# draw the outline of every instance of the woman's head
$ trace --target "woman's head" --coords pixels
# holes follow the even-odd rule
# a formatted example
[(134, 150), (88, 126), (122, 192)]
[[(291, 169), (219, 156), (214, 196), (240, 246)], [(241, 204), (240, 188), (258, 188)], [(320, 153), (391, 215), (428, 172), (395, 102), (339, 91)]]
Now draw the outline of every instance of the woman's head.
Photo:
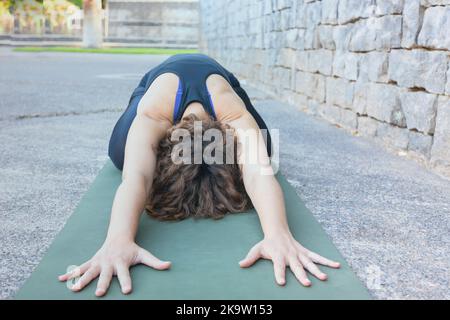
[[(225, 138), (230, 136), (230, 127), (212, 119), (202, 120), (191, 114), (184, 118), (167, 132), (166, 137), (161, 140), (158, 149), (158, 156), (152, 190), (146, 209), (150, 215), (161, 220), (177, 220), (189, 217), (201, 217), (222, 218), (226, 213), (244, 211), (251, 207), (251, 202), (244, 188), (241, 172), (236, 160), (238, 151), (236, 138), (232, 135), (232, 143)], [(222, 138), (212, 143), (219, 148), (211, 148), (211, 136), (207, 131), (220, 133)], [(183, 141), (187, 136), (188, 143), (182, 141), (184, 146), (189, 145), (188, 149), (180, 149), (180, 139), (174, 139), (178, 132), (183, 132)], [(211, 161), (211, 158), (205, 159), (205, 153), (220, 161)], [(184, 161), (173, 161), (179, 154)], [(200, 137), (200, 143), (193, 141)], [(228, 149), (231, 145), (232, 150)]]

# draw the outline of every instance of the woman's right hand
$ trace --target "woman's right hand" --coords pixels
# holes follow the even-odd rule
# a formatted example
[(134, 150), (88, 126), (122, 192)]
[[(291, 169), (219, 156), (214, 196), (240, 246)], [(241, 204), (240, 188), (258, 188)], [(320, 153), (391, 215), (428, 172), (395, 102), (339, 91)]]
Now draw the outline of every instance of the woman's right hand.
[(131, 292), (132, 288), (132, 283), (129, 271), (129, 268), (137, 264), (143, 264), (158, 270), (165, 270), (170, 268), (172, 262), (166, 261), (161, 261), (146, 250), (140, 247), (134, 242), (126, 240), (114, 240), (112, 241), (106, 240), (104, 244), (92, 258), (74, 270), (58, 277), (59, 281), (68, 281), (74, 278), (80, 277), (76, 283), (70, 288), (76, 292), (81, 290), (97, 277), (99, 277), (96, 292), (96, 296), (103, 296), (108, 290), (111, 280), (114, 275), (118, 277), (123, 294), (127, 294)]

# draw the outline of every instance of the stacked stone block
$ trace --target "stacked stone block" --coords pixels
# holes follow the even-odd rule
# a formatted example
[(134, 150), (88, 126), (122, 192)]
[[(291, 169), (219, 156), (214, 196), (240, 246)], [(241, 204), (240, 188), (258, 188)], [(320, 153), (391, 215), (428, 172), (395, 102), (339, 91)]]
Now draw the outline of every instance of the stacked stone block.
[(387, 145), (407, 152), (439, 171), (450, 175), (450, 0), (232, 0), (226, 1), (200, 0), (201, 28), (201, 47), (209, 54), (217, 59), (238, 76), (245, 78), (284, 101), (295, 105), (306, 112), (322, 117), (333, 123), (359, 134), (376, 138)]

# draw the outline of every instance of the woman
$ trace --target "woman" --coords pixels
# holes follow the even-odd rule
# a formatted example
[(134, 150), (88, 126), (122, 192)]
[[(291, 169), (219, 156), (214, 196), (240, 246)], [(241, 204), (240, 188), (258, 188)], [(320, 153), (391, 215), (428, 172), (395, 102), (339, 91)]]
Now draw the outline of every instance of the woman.
[[(99, 276), (96, 295), (101, 296), (106, 293), (113, 275), (117, 275), (124, 295), (132, 291), (132, 285), (129, 270), (132, 265), (143, 264), (158, 270), (170, 269), (170, 262), (160, 260), (134, 242), (139, 218), (145, 207), (153, 217), (165, 220), (182, 219), (188, 217), (205, 217), (220, 218), (228, 212), (241, 212), (253, 206), (259, 215), (264, 238), (251, 249), (248, 254), (239, 264), (244, 268), (249, 267), (261, 258), (272, 260), (276, 281), (280, 286), (285, 284), (285, 270), (288, 265), (302, 285), (311, 286), (305, 270), (324, 281), (327, 277), (315, 264), (338, 268), (340, 264), (327, 259), (305, 248), (293, 238), (287, 223), (283, 194), (270, 165), (271, 143), (269, 134), (265, 140), (261, 131), (267, 127), (252, 105), (245, 91), (241, 88), (238, 80), (215, 60), (203, 54), (178, 54), (169, 58), (146, 74), (132, 94), (127, 108), (114, 128), (109, 145), (109, 156), (117, 168), (123, 171), (121, 184), (118, 188), (113, 203), (110, 223), (105, 242), (96, 254), (73, 272), (67, 273), (59, 277), (62, 282), (82, 275), (72, 289), (77, 292)], [(189, 140), (195, 135), (195, 127), (200, 121), (200, 135), (204, 138), (209, 128), (224, 133), (233, 130), (232, 155), (232, 163), (224, 162), (206, 163), (204, 156), (200, 158), (200, 163), (175, 162), (173, 157), (179, 141), (172, 139), (177, 130), (189, 133)], [(209, 145), (202, 142), (199, 147), (203, 156)], [(190, 161), (195, 154), (192, 149), (186, 154)], [(219, 140), (218, 146), (226, 145), (224, 140)], [(258, 161), (248, 161), (253, 155)], [(246, 135), (249, 130), (257, 134)]]

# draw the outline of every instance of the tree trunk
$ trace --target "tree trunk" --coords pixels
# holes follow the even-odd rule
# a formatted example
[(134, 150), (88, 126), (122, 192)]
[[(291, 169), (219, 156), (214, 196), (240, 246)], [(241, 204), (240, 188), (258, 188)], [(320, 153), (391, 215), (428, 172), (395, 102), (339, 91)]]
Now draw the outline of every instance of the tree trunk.
[(83, 0), (83, 10), (84, 14), (83, 23), (83, 47), (92, 48), (98, 48), (102, 46), (103, 37), (102, 28), (102, 21), (101, 0)]

